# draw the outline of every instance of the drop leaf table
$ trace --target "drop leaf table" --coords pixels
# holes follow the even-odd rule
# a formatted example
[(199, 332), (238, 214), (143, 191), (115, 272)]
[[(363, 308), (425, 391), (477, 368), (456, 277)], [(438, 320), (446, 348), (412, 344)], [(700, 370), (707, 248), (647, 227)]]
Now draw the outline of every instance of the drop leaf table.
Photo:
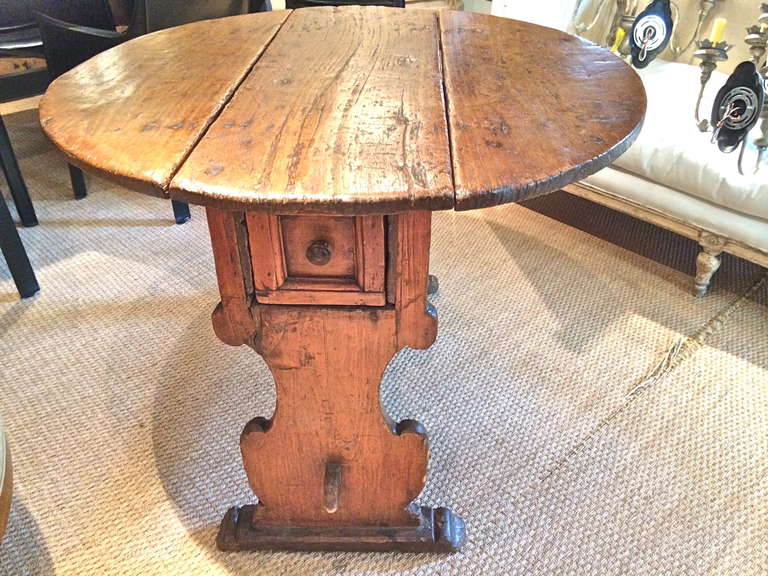
[(640, 129), (646, 106), (641, 80), (627, 65), (600, 47), (557, 31), (516, 21), (463, 12), (398, 9), (368, 6), (280, 11), (200, 22), (143, 36), (101, 54), (54, 81), (39, 106), (42, 129), (72, 163), (137, 191), (206, 206), (221, 298), (213, 313), (213, 330), (226, 345), (249, 345), (264, 358), (276, 382), (277, 407), (272, 419), (255, 416), (239, 436), (243, 463), (258, 504), (229, 509), (222, 523), (217, 544), (226, 550), (259, 549), (450, 551), (461, 544), (464, 523), (446, 508), (432, 509), (412, 505), (424, 484), (428, 458), (426, 430), (416, 421), (392, 422), (380, 408), (379, 385), (389, 360), (403, 347), (427, 349), (436, 338), (436, 313), (427, 302), (431, 211), (478, 209), (554, 191), (609, 164), (628, 148)]

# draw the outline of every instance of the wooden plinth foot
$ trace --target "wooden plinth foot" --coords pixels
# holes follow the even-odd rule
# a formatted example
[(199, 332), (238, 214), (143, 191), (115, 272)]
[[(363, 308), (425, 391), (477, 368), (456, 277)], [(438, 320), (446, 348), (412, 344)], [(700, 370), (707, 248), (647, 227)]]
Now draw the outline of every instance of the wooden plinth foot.
[(464, 537), (464, 526), (462, 521), (445, 508), (432, 509), (423, 507), (417, 509), (418, 526), (330, 526), (260, 525), (258, 521), (259, 507), (255, 505), (230, 508), (222, 521), (217, 538), (217, 546), (224, 551), (266, 550), (353, 551), (367, 551), (382, 552), (389, 551), (412, 552), (451, 552), (460, 546)]

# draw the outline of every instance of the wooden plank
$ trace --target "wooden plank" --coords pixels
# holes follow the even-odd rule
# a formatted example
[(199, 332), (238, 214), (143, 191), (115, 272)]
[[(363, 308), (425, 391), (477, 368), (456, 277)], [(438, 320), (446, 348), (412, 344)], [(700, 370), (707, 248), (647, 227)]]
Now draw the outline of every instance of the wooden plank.
[(386, 301), (384, 292), (366, 292), (347, 289), (343, 290), (310, 290), (303, 287), (295, 290), (285, 289), (261, 293), (257, 293), (256, 299), (259, 303), (266, 304), (299, 305), (334, 306), (384, 306)]
[(246, 212), (247, 226), (255, 289), (259, 291), (276, 290), (285, 282), (286, 272), (284, 263), (282, 242), (280, 234), (278, 218), (265, 212)]
[(390, 218), (390, 274), (391, 279), (390, 298), (394, 303), (397, 313), (397, 329), (400, 346), (408, 346), (414, 349), (428, 349), (437, 337), (437, 312), (427, 301), (427, 293), (429, 278), (429, 257), (431, 237), (431, 211), (416, 211), (396, 215)]
[(221, 300), (213, 314), (213, 323), (216, 334), (225, 343), (235, 346), (242, 345), (253, 335), (254, 323), (250, 308), (253, 291), (251, 276), (250, 258), (247, 252), (247, 245), (244, 214), (218, 210), (208, 207), (207, 215)]
[[(388, 308), (351, 309), (324, 307), (289, 307), (257, 306), (261, 327), (255, 338), (255, 346), (268, 365), (275, 379), (278, 406), (270, 423), (258, 418), (246, 425), (240, 440), (244, 466), (252, 489), (262, 503), (256, 521), (266, 525), (297, 526), (416, 526), (420, 521), (406, 509), (423, 487), (427, 466), (428, 449), (425, 436), (418, 433), (393, 434), (395, 426), (382, 413), (379, 395), (381, 377), (388, 363), (400, 347), (396, 333), (395, 311)], [(325, 506), (326, 467), (329, 462), (341, 464), (341, 483), (336, 511), (329, 512)]]
[(516, 201), (555, 190), (607, 166), (627, 149), (638, 133), (645, 113), (646, 101), (643, 85), (637, 74), (618, 58), (594, 44), (555, 30), (512, 20), (462, 12), (444, 11), (439, 14), (456, 196), (456, 209), (463, 210)]
[(171, 183), (171, 197), (198, 203), (289, 213), (300, 212), (352, 214), (394, 212), (415, 209), (445, 209), (453, 207), (450, 156), (442, 95), (436, 14), (430, 12), (394, 10), (386, 7), (341, 7), (296, 10)]
[(357, 282), (367, 291), (385, 292), (385, 245), (384, 218), (377, 216), (363, 216), (356, 219), (357, 261)]
[(100, 54), (54, 81), (40, 103), (40, 118), (43, 129), (55, 145), (63, 150), (73, 164), (143, 192), (162, 196), (173, 174), (287, 17), (289, 12), (276, 12), (200, 22), (140, 37)]

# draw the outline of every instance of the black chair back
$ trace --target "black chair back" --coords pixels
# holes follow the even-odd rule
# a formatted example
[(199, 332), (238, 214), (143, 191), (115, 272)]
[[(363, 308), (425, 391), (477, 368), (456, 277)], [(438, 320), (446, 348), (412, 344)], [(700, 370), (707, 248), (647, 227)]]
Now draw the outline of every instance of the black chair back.
[(38, 13), (37, 20), (41, 35), (49, 73), (52, 79), (56, 78), (83, 62), (103, 51), (112, 47), (121, 42), (119, 33), (112, 31), (75, 25)]
[(10, 29), (34, 25), (34, 12), (31, 0), (0, 0), (0, 30), (5, 29)]
[(146, 0), (146, 24), (147, 32), (151, 32), (202, 20), (238, 15), (247, 13), (249, 8), (249, 0)]
[(36, 0), (34, 6), (35, 12), (70, 24), (107, 30), (115, 31), (115, 23), (108, 0)]
[(32, 0), (0, 0), (0, 58), (8, 57), (15, 58), (42, 58), (42, 49), (40, 37), (36, 27)]
[[(91, 25), (83, 25), (58, 18), (41, 10), (36, 14), (38, 26), (43, 40), (43, 46), (49, 72), (52, 79), (57, 77), (90, 58), (129, 39), (145, 33), (144, 22), (145, 0), (133, 0), (133, 21), (125, 31), (119, 32), (113, 29), (104, 28), (95, 24), (107, 24), (107, 16), (111, 21), (111, 11), (106, 0), (79, 0), (81, 8), (87, 2), (94, 4), (101, 2), (104, 11), (95, 10)], [(39, 5), (44, 10), (55, 4), (57, 0), (42, 0)], [(67, 13), (82, 23), (88, 14), (71, 12)]]
[(399, 8), (405, 8), (405, 0), (286, 0), (286, 9), (295, 9), (307, 7), (324, 6), (352, 6), (356, 5), (363, 6), (383, 6)]

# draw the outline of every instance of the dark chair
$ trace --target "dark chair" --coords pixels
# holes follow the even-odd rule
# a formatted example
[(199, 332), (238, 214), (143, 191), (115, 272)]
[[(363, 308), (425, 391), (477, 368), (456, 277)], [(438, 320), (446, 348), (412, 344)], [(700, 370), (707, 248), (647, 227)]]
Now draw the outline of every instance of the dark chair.
[[(113, 26), (108, 4), (103, 0), (0, 0), (2, 7), (0, 11), (0, 57), (29, 58), (45, 58), (41, 35), (34, 16), (35, 8), (42, 7), (58, 14), (68, 14), (74, 22), (100, 26)], [(38, 222), (4, 125), (0, 131), (0, 157), (5, 175), (20, 218), (24, 226), (35, 226)], [(41, 94), (45, 91), (50, 80), (49, 72), (44, 68), (34, 68), (0, 77), (0, 102), (6, 102)], [(80, 170), (70, 165), (69, 170), (75, 198), (83, 198), (87, 194), (84, 176)]]
[(110, 5), (108, 0), (33, 0), (33, 20), (36, 13), (41, 13), (53, 18), (65, 21), (70, 24), (108, 30), (115, 31), (115, 23)]
[(250, 0), (249, 3), (248, 13), (255, 13), (272, 11), (272, 6), (270, 0)]
[[(27, 227), (36, 226), (38, 222), (26, 185), (21, 173), (3, 120), (0, 115), (0, 166), (4, 174), (22, 224)], [(0, 76), (0, 103), (12, 101), (36, 95), (42, 93), (48, 85), (48, 72), (44, 67)]]
[(0, 57), (6, 56), (21, 57), (42, 57), (42, 42), (34, 18), (31, 2), (27, 0), (0, 0)]
[[(111, 31), (115, 32), (115, 26), (110, 7), (107, 0), (34, 0), (34, 8), (36, 13), (42, 13), (52, 17), (72, 24)], [(68, 167), (75, 198), (80, 199), (87, 197), (87, 191), (84, 174), (79, 168), (69, 164)], [(48, 69), (51, 80), (83, 61), (72, 58), (68, 63), (68, 67), (53, 67), (50, 61), (52, 50), (46, 51), (43, 45), (43, 52), (48, 64)], [(65, 50), (60, 49), (56, 52), (64, 57), (60, 59), (59, 65), (69, 57), (69, 49)]]
[(0, 248), (5, 258), (18, 291), (22, 298), (30, 297), (40, 290), (33, 270), (8, 208), (4, 200), (0, 196)]
[[(42, 41), (34, 19), (31, 3), (19, 0), (13, 1), (0, 0), (2, 7), (0, 11), (0, 57), (29, 58), (43, 58)], [(19, 294), (23, 299), (39, 292), (39, 285), (6, 203), (0, 193), (0, 248), (7, 263)], [(0, 163), (22, 224), (27, 227), (39, 224), (8, 136), (3, 120), (0, 115)], [(48, 74), (46, 68), (34, 68), (0, 76), (0, 102), (7, 102), (40, 94), (45, 91), (48, 84)]]
[(405, 0), (286, 0), (286, 9), (297, 9), (306, 7), (327, 6), (385, 6), (399, 8), (405, 8)]
[[(78, 25), (67, 22), (39, 11), (36, 15), (43, 42), (48, 67), (52, 80), (79, 64), (104, 51), (141, 34), (146, 31), (145, 20), (145, 7), (144, 0), (134, 0), (132, 22), (126, 30), (121, 31)], [(175, 221), (179, 224), (186, 222), (191, 218), (189, 207), (186, 203), (172, 201)], [(42, 11), (56, 2), (46, 0), (37, 5)], [(72, 174), (83, 176), (79, 169), (71, 167)], [(101, 0), (103, 4), (107, 0)]]
[[(42, 43), (34, 21), (30, 5), (26, 2), (4, 2), (0, 14), (0, 57), (42, 57)], [(0, 196), (0, 248), (5, 258), (18, 291), (22, 298), (31, 296), (40, 290), (29, 260), (4, 199)], [(0, 115), (0, 163), (23, 226), (36, 226), (38, 221), (3, 121)], [(11, 101), (42, 93), (48, 85), (47, 70), (40, 68), (16, 72), (0, 76), (0, 102)]]
[[(31, 2), (22, 0), (0, 0), (2, 7), (0, 11), (0, 58), (8, 57), (21, 58), (43, 58), (42, 43), (33, 15)], [(0, 116), (0, 166), (4, 174), (23, 226), (36, 226), (38, 221), (3, 121)], [(40, 94), (45, 91), (48, 84), (48, 78), (46, 68), (19, 69), (21, 70), (0, 76), (0, 103), (7, 102)]]
[(245, 14), (249, 11), (252, 3), (248, 0), (146, 0), (146, 24), (147, 32), (151, 32), (202, 20)]

